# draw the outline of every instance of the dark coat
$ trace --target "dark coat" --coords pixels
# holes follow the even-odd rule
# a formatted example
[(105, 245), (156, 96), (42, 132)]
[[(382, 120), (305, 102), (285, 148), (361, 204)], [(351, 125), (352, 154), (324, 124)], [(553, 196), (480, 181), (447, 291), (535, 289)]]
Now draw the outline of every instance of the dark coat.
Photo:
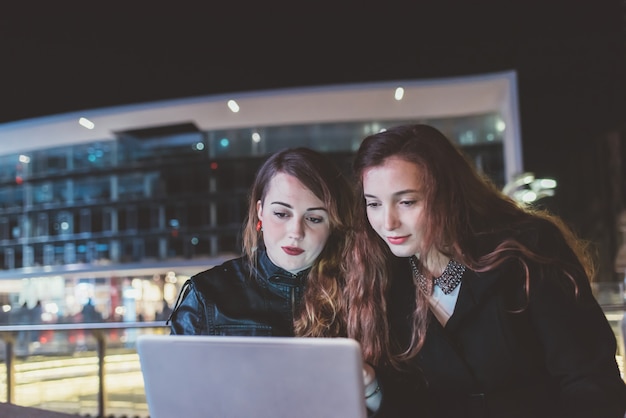
[(293, 274), (274, 265), (264, 251), (259, 250), (257, 267), (252, 275), (246, 259), (242, 257), (231, 260), (196, 275), (187, 281), (181, 290), (182, 301), (175, 307), (171, 317), (171, 334), (206, 335), (275, 336), (293, 336), (293, 314), (302, 296), (308, 270)]
[[(424, 346), (412, 364), (421, 369), (428, 388), (428, 401), (433, 417), (516, 417), (535, 418), (550, 417), (623, 418), (626, 411), (626, 389), (616, 363), (616, 338), (602, 310), (594, 298), (587, 277), (582, 271), (575, 278), (579, 290), (576, 298), (571, 282), (556, 268), (547, 268), (543, 277), (539, 277), (536, 266), (531, 265), (530, 297), (526, 297), (519, 263), (511, 262), (487, 273), (465, 272), (454, 312), (444, 329), (432, 314)], [(392, 325), (395, 335), (406, 347), (408, 334), (407, 316), (415, 304), (414, 292), (409, 265), (403, 261), (404, 267), (395, 279), (390, 293)], [(540, 228), (530, 232), (521, 240), (544, 254), (556, 256), (567, 263), (580, 267), (571, 250), (554, 230)], [(426, 407), (422, 404), (412, 416), (425, 416)]]

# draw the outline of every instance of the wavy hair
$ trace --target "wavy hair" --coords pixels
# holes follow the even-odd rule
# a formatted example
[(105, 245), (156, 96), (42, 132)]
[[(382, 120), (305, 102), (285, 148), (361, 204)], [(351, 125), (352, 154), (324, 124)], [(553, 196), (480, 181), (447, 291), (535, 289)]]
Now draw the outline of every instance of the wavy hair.
[(277, 173), (283, 173), (293, 176), (323, 202), (328, 211), (330, 227), (330, 235), (323, 250), (313, 265), (307, 277), (305, 290), (300, 308), (294, 319), (294, 331), (296, 336), (319, 337), (345, 336), (345, 304), (342, 297), (344, 280), (341, 269), (341, 257), (345, 250), (346, 238), (352, 226), (353, 192), (345, 176), (335, 164), (326, 156), (309, 148), (300, 147), (286, 149), (276, 153), (269, 157), (258, 171), (249, 194), (249, 209), (243, 232), (243, 250), (251, 266), (256, 266), (257, 248), (262, 237), (262, 232), (256, 229), (258, 218), (256, 207), (257, 200), (263, 202), (268, 191), (270, 182)]
[[(371, 227), (367, 218), (362, 178), (365, 169), (382, 165), (390, 157), (400, 158), (417, 166), (423, 176), (421, 180), (425, 196), (424, 212), (426, 219), (421, 251), (422, 257), (439, 252), (462, 263), (474, 271), (481, 272), (492, 270), (508, 261), (513, 261), (521, 267), (520, 274), (524, 279), (526, 299), (529, 291), (531, 264), (545, 268), (557, 266), (572, 281), (576, 293), (575, 275), (583, 273), (592, 278), (593, 267), (585, 246), (561, 220), (545, 211), (521, 206), (500, 191), (490, 179), (479, 173), (462, 152), (438, 130), (428, 125), (419, 124), (398, 126), (364, 138), (354, 162), (355, 188), (354, 232), (346, 254), (346, 280), (345, 295), (349, 302), (347, 322), (348, 335), (361, 343), (365, 360), (373, 364), (391, 364), (397, 367), (418, 353), (425, 339), (429, 306), (427, 298), (416, 286), (416, 305), (413, 315), (410, 347), (396, 347), (390, 337), (386, 296), (392, 279), (390, 260), (394, 257), (386, 244)], [(524, 237), (529, 228), (546, 228), (564, 239), (580, 262), (568, 263), (556, 255), (546, 255), (529, 244)]]

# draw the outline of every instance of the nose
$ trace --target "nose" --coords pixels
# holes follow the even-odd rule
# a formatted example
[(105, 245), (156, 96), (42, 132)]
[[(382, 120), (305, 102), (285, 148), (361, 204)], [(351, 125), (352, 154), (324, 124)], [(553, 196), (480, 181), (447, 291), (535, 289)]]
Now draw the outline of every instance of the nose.
[(391, 231), (395, 229), (399, 226), (399, 219), (396, 212), (393, 207), (389, 207), (385, 210), (384, 217), (384, 226), (386, 230)]
[(290, 223), (289, 222), (288, 234), (289, 238), (297, 240), (301, 240), (304, 236), (304, 232), (303, 221), (294, 217)]

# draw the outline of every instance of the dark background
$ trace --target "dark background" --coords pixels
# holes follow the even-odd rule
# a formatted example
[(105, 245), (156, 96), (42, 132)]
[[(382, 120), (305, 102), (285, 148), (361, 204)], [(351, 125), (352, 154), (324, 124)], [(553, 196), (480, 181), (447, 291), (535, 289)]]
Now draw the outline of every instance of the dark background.
[(507, 0), (497, 1), (327, 2), (246, 2), (46, 1), (34, 2), (8, 2), (0, 7), (0, 123), (71, 111), (191, 96), (290, 87), (391, 80), (435, 78), (512, 70), (517, 71), (525, 170), (559, 180), (556, 196), (543, 200), (543, 205), (561, 216), (598, 249), (602, 280), (614, 280), (613, 260), (621, 241), (617, 218), (623, 207), (622, 163), (626, 106), (626, 3), (622, 0), (537, 1)]

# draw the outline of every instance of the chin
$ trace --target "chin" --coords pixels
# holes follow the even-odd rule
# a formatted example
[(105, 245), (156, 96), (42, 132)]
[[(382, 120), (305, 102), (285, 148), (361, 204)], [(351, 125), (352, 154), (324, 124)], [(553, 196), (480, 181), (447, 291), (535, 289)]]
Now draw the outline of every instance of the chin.
[(400, 249), (391, 249), (392, 254), (396, 256), (397, 257), (410, 257), (412, 254), (408, 251)]
[(300, 271), (304, 270), (307, 266), (304, 266), (300, 263), (285, 263), (284, 265), (280, 266), (278, 266), (289, 272), (293, 274), (297, 274)]
[(397, 257), (410, 257), (416, 254), (418, 252), (417, 251), (411, 248), (399, 246), (390, 246), (390, 251)]

